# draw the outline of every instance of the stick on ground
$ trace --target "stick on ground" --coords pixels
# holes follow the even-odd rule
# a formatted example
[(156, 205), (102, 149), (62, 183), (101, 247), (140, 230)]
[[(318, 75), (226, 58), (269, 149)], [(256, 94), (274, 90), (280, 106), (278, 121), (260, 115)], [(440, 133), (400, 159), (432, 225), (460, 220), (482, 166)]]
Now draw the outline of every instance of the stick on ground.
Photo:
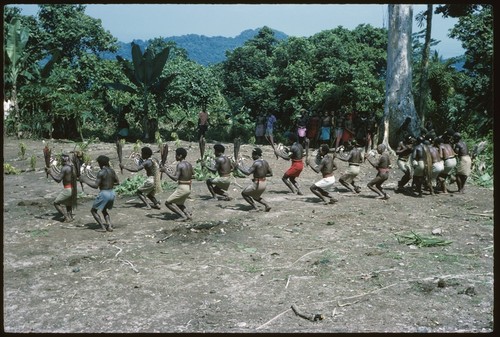
[(298, 316), (311, 321), (323, 320), (324, 318), (322, 314), (306, 314), (299, 311), (298, 307), (294, 304), (293, 303), (291, 307), (295, 314)]

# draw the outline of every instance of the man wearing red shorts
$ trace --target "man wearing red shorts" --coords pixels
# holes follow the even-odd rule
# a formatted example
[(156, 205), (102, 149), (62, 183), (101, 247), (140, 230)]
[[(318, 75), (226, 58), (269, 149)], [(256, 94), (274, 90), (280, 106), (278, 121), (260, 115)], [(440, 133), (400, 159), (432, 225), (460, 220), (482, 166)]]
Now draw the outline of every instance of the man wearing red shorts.
[(302, 157), (303, 159), (304, 150), (301, 144), (297, 140), (296, 134), (292, 139), (293, 143), (290, 148), (287, 155), (283, 155), (282, 153), (275, 152), (277, 155), (286, 160), (291, 160), (292, 162), (291, 167), (283, 174), (282, 180), (285, 184), (293, 193), (297, 193), (299, 195), (303, 194), (300, 189), (299, 185), (295, 179), (298, 178), (304, 167)]

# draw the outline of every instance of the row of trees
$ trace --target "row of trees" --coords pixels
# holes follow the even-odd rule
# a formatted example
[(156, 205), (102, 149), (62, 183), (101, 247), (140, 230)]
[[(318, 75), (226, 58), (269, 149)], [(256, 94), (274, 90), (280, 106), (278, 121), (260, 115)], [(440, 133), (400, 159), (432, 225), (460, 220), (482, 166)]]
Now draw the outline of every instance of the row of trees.
[[(228, 52), (226, 61), (210, 67), (205, 67), (189, 60), (186, 51), (159, 37), (151, 40), (145, 51), (132, 43), (132, 60), (105, 60), (99, 57), (99, 53), (116, 50), (116, 39), (102, 28), (100, 21), (85, 15), (85, 5), (40, 5), (37, 17), (23, 16), (16, 7), (4, 7), (4, 43), (5, 49), (4, 94), (14, 102), (14, 111), (5, 123), (6, 131), (25, 137), (83, 138), (98, 135), (112, 140), (119, 120), (126, 120), (138, 137), (151, 142), (159, 130), (164, 139), (171, 139), (174, 132), (184, 140), (194, 136), (199, 109), (208, 109), (213, 126), (207, 136), (221, 140), (229, 140), (236, 133), (249, 141), (253, 134), (255, 116), (260, 113), (273, 112), (278, 118), (282, 131), (291, 129), (300, 109), (321, 112), (325, 110), (355, 111), (375, 115), (393, 130), (409, 115), (413, 120), (412, 129), (416, 134), (424, 120), (432, 120), (438, 131), (451, 127), (477, 137), (485, 135), (492, 127), (493, 112), (492, 101), (493, 22), (491, 6), (451, 5), (436, 7), (435, 14), (459, 17), (459, 22), (449, 35), (460, 40), (466, 50), (461, 71), (453, 66), (461, 60), (443, 60), (438, 54), (429, 55), (430, 46), (440, 43), (430, 39), (432, 6), (426, 12), (417, 14), (417, 20), (428, 22), (423, 31), (404, 37), (401, 32), (411, 32), (411, 5), (391, 5), (389, 31), (363, 24), (351, 30), (340, 27), (320, 32), (308, 38), (292, 37), (278, 42), (270, 28), (265, 27), (253, 38), (240, 47)], [(399, 83), (393, 79), (407, 66), (407, 82)], [(383, 138), (392, 145), (397, 140), (393, 132)], [(405, 60), (396, 60), (402, 50), (407, 54)], [(395, 24), (405, 17), (405, 29)], [(398, 95), (388, 100), (390, 94)]]

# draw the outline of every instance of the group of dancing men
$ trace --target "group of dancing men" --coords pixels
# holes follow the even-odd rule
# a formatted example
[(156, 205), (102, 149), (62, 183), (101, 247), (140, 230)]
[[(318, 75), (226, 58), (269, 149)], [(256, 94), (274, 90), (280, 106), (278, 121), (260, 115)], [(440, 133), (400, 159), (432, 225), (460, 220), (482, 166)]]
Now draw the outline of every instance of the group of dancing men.
[[(367, 160), (377, 171), (377, 175), (366, 186), (376, 194), (378, 199), (386, 200), (390, 197), (381, 185), (388, 179), (391, 166), (389, 151), (384, 144), (379, 144), (374, 151), (365, 151), (364, 144), (358, 144), (355, 139), (348, 140), (345, 147), (331, 148), (326, 142), (320, 145), (312, 163), (308, 157), (309, 139), (303, 147), (298, 134), (290, 138), (290, 144), (286, 147), (278, 148), (271, 142), (276, 157), (290, 161), (291, 165), (282, 176), (282, 180), (292, 193), (303, 194), (297, 180), (304, 168), (304, 163), (322, 177), (310, 186), (310, 191), (326, 205), (339, 202), (329, 191), (335, 182), (334, 172), (337, 168), (334, 158), (348, 163), (348, 169), (339, 177), (339, 182), (352, 193), (359, 194), (362, 188), (356, 184), (356, 179), (360, 172), (360, 165)], [(403, 174), (394, 193), (406, 192), (405, 187), (412, 179), (410, 194), (421, 198), (423, 189), (428, 189), (431, 194), (448, 192), (447, 181), (457, 183), (458, 192), (463, 193), (465, 183), (471, 171), (471, 159), (466, 145), (459, 133), (448, 130), (440, 137), (431, 133), (417, 138), (407, 135), (398, 145), (396, 150), (397, 164)], [(109, 157), (100, 154), (96, 160), (100, 169), (94, 179), (78, 172), (73, 155), (62, 153), (62, 169), (54, 170), (52, 166), (45, 168), (46, 172), (58, 183), (62, 182), (64, 188), (55, 199), (54, 206), (63, 217), (64, 223), (73, 221), (73, 209), (76, 205), (76, 188), (77, 180), (99, 190), (91, 209), (91, 213), (104, 231), (114, 231), (108, 210), (113, 207), (115, 196), (114, 187), (120, 184), (117, 174), (111, 167)], [(156, 160), (150, 147), (146, 146), (141, 149), (140, 159), (136, 163), (136, 167), (127, 167), (120, 162), (119, 167), (131, 172), (145, 171), (147, 178), (137, 191), (137, 195), (145, 205), (146, 209), (161, 209), (160, 201), (155, 196), (161, 191), (161, 174), (165, 173), (168, 177), (177, 183), (177, 187), (165, 202), (165, 206), (180, 217), (180, 221), (192, 220), (192, 214), (184, 204), (191, 193), (194, 174), (193, 165), (186, 160), (187, 149), (180, 147), (175, 150), (176, 165), (175, 170), (163, 165)], [(238, 158), (233, 159), (226, 155), (224, 144), (216, 143), (213, 147), (215, 159), (208, 164), (201, 158), (201, 166), (218, 175), (214, 178), (206, 179), (206, 185), (213, 199), (232, 200), (228, 193), (233, 172), (237, 170), (248, 176), (252, 175), (251, 184), (242, 190), (241, 195), (254, 211), (258, 211), (257, 203), (263, 204), (265, 212), (269, 212), (272, 208), (262, 196), (266, 188), (266, 179), (274, 175), (260, 147), (255, 147), (251, 153), (253, 164), (246, 168)], [(98, 211), (102, 213), (104, 220), (99, 216)]]

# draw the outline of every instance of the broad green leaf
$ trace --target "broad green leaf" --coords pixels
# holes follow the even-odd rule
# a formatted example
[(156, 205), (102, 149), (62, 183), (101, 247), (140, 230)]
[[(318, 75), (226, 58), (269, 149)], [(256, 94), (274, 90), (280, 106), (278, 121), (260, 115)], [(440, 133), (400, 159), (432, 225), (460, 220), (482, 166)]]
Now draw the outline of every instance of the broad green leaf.
[(19, 19), (14, 19), (11, 23), (9, 29), (5, 50), (8, 57), (14, 68), (18, 67), (18, 62), (21, 58), (25, 47), (29, 37), (29, 32), (28, 28), (22, 26)]
[(153, 61), (152, 72), (152, 81), (154, 81), (161, 75), (169, 56), (170, 50), (169, 48), (165, 48), (158, 54), (156, 56)]
[(112, 89), (119, 90), (131, 93), (137, 93), (137, 90), (127, 85), (120, 83), (105, 83), (105, 86)]
[(144, 83), (144, 74), (143, 69), (144, 65), (143, 56), (139, 46), (137, 44), (133, 43), (132, 44), (132, 59), (135, 71), (135, 76), (137, 77), (137, 81), (141, 83)]
[(127, 60), (122, 58), (121, 56), (116, 56), (116, 59), (121, 63), (122, 67), (124, 73), (131, 82), (138, 87), (142, 87), (142, 83), (138, 81), (135, 71), (132, 64)]
[(153, 54), (152, 52), (149, 48), (145, 53), (143, 59), (144, 57), (144, 66), (143, 70), (144, 74), (144, 79), (143, 81), (145, 86), (150, 87), (154, 80), (152, 77), (153, 69)]
[(480, 178), (480, 180), (484, 182), (487, 181), (491, 180), (491, 176), (487, 173), (484, 173)]

